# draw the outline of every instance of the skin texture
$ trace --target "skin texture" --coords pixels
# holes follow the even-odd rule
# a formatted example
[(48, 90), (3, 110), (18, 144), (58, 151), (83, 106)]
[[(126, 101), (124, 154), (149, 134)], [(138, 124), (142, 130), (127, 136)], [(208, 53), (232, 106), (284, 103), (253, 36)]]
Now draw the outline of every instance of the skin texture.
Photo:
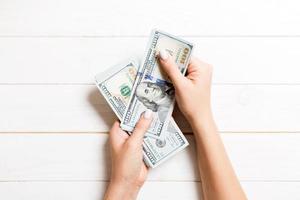
[(196, 140), (198, 169), (200, 173), (203, 196), (204, 200), (242, 200), (247, 199), (241, 187), (228, 158), (223, 144), (220, 137), (215, 123), (213, 117), (211, 109), (210, 97), (212, 73), (212, 66), (201, 61), (195, 58), (192, 58), (187, 71), (187, 76), (185, 77), (181, 74), (176, 65), (171, 59), (168, 58), (164, 60), (160, 58), (161, 66), (173, 82), (175, 89), (176, 100), (180, 109), (190, 123)]
[[(223, 144), (214, 121), (211, 109), (210, 97), (212, 73), (212, 66), (201, 61), (195, 58), (191, 59), (186, 76), (182, 75), (173, 61), (168, 57), (164, 59), (159, 58), (160, 65), (174, 84), (175, 90), (176, 101), (181, 111), (190, 123), (195, 137), (197, 149), (197, 162), (201, 180), (201, 185), (203, 193), (203, 199), (208, 200), (242, 200), (247, 199), (241, 187), (228, 158)], [(112, 150), (112, 171), (111, 180), (105, 196), (105, 200), (127, 200), (136, 199), (139, 190), (146, 179), (147, 169), (142, 160), (142, 141), (144, 133), (149, 126), (151, 120), (141, 118), (130, 138), (126, 133), (119, 128), (119, 124), (116, 121), (110, 132), (110, 138)]]
[(144, 135), (146, 131), (149, 127), (152, 121), (151, 116), (147, 119), (144, 114), (140, 119), (135, 128), (131, 136), (130, 136), (120, 128), (119, 122), (115, 122), (109, 134), (109, 138), (111, 149), (112, 166), (111, 179), (104, 198), (106, 200), (131, 200), (136, 199), (138, 193), (141, 187), (145, 181), (147, 176), (148, 170), (146, 166), (143, 161), (142, 148), (142, 144)]

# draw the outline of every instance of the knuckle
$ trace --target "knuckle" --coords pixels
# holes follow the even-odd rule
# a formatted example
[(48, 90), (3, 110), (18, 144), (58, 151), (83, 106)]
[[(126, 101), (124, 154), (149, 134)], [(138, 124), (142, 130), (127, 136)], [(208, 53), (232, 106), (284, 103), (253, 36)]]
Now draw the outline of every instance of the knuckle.
[(171, 72), (175, 69), (176, 69), (176, 65), (173, 61), (169, 59), (168, 61), (164, 62), (164, 67), (166, 71)]
[(130, 149), (134, 149), (138, 147), (138, 145), (136, 141), (132, 140), (128, 140), (126, 144), (127, 148)]
[(135, 127), (135, 130), (141, 131), (145, 131), (147, 128), (147, 124), (145, 120), (144, 119), (140, 119), (137, 123)]
[(166, 62), (164, 69), (168, 75), (169, 74), (172, 73), (173, 69), (173, 66), (168, 62), (167, 64)]
[(120, 124), (119, 121), (115, 121), (113, 125), (119, 127)]

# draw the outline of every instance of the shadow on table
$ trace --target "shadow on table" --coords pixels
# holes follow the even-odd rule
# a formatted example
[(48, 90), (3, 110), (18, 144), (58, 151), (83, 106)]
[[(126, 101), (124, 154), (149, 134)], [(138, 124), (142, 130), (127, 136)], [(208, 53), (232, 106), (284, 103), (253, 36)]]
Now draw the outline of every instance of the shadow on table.
[(99, 132), (108, 132), (110, 128), (117, 119), (116, 115), (114, 113), (109, 106), (104, 98), (100, 93), (96, 87), (96, 85), (89, 93), (87, 98), (89, 103), (93, 107), (99, 118), (99, 123), (103, 123), (103, 127), (101, 131), (100, 129)]
[[(98, 89), (96, 87), (91, 90), (90, 90), (88, 94), (87, 99), (89, 103), (94, 109), (94, 110), (99, 118), (99, 123), (103, 123), (102, 128), (103, 126), (102, 130), (99, 130), (99, 133), (107, 133), (107, 136), (112, 125), (117, 118), (114, 114), (112, 110), (111, 110), (103, 96), (99, 93)], [(106, 180), (109, 180), (110, 175), (110, 171), (111, 161), (109, 149), (109, 142), (107, 139), (106, 144), (101, 147), (101, 152), (99, 153), (104, 154), (100, 157), (104, 158), (105, 163), (105, 167), (101, 168), (102, 172), (100, 172), (106, 175)]]
[[(87, 99), (90, 105), (93, 107), (99, 118), (99, 123), (104, 123), (102, 127), (106, 127), (98, 132), (108, 132), (110, 128), (114, 122), (117, 118), (111, 109), (102, 95), (101, 95), (95, 86), (88, 94)], [(110, 161), (109, 142), (108, 144), (108, 140), (101, 148), (101, 152), (104, 156), (100, 156), (105, 159), (105, 167), (101, 168), (103, 174), (107, 176), (106, 180), (110, 179), (109, 178), (111, 162)], [(187, 121), (179, 110), (176, 105), (173, 115), (175, 120), (179, 126), (182, 131), (186, 133), (191, 131), (191, 129)], [(189, 137), (190, 147), (184, 151), (188, 151), (189, 158), (185, 161), (190, 162), (196, 162), (195, 155), (195, 147), (194, 140)], [(201, 187), (201, 183), (197, 181), (191, 186), (194, 187), (194, 191), (198, 191), (196, 195), (200, 198), (202, 194)], [(199, 180), (197, 165), (193, 165), (193, 173), (197, 176), (196, 180)], [(163, 171), (168, 171), (168, 169), (163, 169)], [(165, 163), (166, 166), (169, 167), (167, 163)], [(163, 167), (163, 165), (161, 169), (165, 167)]]

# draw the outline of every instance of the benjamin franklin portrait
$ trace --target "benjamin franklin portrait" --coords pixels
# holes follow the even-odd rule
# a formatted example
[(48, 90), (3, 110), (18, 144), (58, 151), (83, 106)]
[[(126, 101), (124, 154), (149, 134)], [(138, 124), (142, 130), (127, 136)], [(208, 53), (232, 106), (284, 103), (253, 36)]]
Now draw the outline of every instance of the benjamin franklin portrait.
[(167, 85), (159, 84), (154, 83), (149, 81), (145, 81), (140, 83), (137, 87), (136, 91), (136, 95), (139, 101), (141, 101), (145, 107), (152, 110), (154, 112), (158, 112), (158, 110), (163, 109), (163, 110), (168, 109), (172, 102), (172, 97), (174, 94), (174, 88), (172, 87), (168, 87)]

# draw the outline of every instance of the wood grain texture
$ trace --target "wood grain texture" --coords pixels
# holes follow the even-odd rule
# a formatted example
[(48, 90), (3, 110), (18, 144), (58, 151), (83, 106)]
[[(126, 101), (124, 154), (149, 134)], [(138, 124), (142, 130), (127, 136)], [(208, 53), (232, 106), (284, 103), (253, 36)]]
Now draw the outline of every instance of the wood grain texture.
[[(105, 189), (109, 175), (110, 163), (107, 132), (116, 118), (93, 84), (93, 78), (95, 74), (134, 54), (143, 54), (147, 38), (152, 28), (158, 28), (185, 38), (196, 45), (194, 55), (214, 65), (214, 75), (212, 93), (212, 100), (215, 117), (220, 129), (222, 138), (232, 163), (249, 199), (261, 200), (300, 199), (300, 122), (300, 67), (300, 9), (298, 0), (248, 1), (231, 0), (225, 1), (215, 0), (205, 1), (191, 0), (183, 1), (150, 1), (130, 0), (126, 1), (72, 0), (53, 0), (49, 1), (27, 0), (2, 0), (0, 4), (0, 132), (5, 134), (0, 134), (0, 189), (1, 199), (17, 200), (22, 199), (40, 200), (65, 199), (79, 200), (88, 199), (101, 199)], [(141, 191), (139, 200), (198, 199), (201, 195), (198, 189), (201, 185), (195, 163), (195, 149), (193, 137), (188, 136), (191, 146), (159, 167), (151, 171), (147, 182)], [(191, 131), (186, 122), (176, 110), (175, 117), (183, 131)]]
[[(110, 165), (109, 150), (107, 140), (108, 138), (107, 134), (0, 134), (0, 182), (9, 181), (66, 181), (108, 181)], [(265, 134), (261, 133), (251, 134), (244, 134), (232, 133), (230, 134), (221, 134), (223, 140), (227, 151), (238, 176), (241, 181), (254, 181), (252, 182), (267, 181), (273, 182), (280, 181), (300, 181), (300, 163), (296, 161), (300, 160), (300, 134), (287, 133), (283, 134), (273, 133)], [(195, 150), (193, 136), (188, 136), (190, 147), (181, 152), (167, 162), (156, 168), (151, 170), (147, 180), (151, 181), (200, 181), (197, 172), (197, 168), (195, 158)]]
[(263, 1), (255, 0), (246, 2), (237, 0), (232, 0), (224, 2), (217, 0), (206, 1), (188, 0), (183, 2), (179, 0), (175, 0), (171, 2), (155, 0), (151, 1), (141, 1), (137, 0), (123, 1), (112, 0), (108, 1), (87, 0), (85, 1), (79, 0), (73, 1), (69, 0), (59, 1), (61, 0), (46, 1), (30, 0), (26, 2), (18, 0), (6, 0), (1, 3), (0, 28), (1, 35), (6, 36), (50, 35), (87, 36), (136, 35), (134, 36), (147, 35), (154, 26), (181, 35), (299, 35), (300, 31), (299, 25), (300, 21), (300, 14), (297, 0), (287, 0)]
[[(111, 110), (94, 85), (0, 85), (0, 92), (1, 96), (0, 101), (0, 128), (1, 132), (107, 132), (116, 118), (114, 114)], [(215, 85), (212, 89), (212, 103), (215, 116), (220, 131), (227, 132), (300, 132), (300, 85)], [(183, 132), (187, 132), (191, 131), (187, 123), (179, 112), (175, 110), (174, 116)]]
[[(10, 200), (28, 199), (33, 200), (40, 200), (41, 197), (45, 200), (61, 199), (84, 200), (100, 200), (103, 196), (106, 188), (107, 182), (77, 182), (0, 182), (0, 194)], [(193, 200), (200, 199), (200, 195), (201, 195), (198, 191), (199, 184), (191, 182), (146, 182), (139, 194), (138, 199), (143, 200), (163, 200), (184, 199)]]
[[(96, 38), (53, 38), (49, 37), (43, 38), (0, 38), (0, 84), (23, 84), (89, 84), (93, 83), (95, 75), (126, 58), (135, 55), (142, 55), (147, 41), (146, 37), (141, 38), (131, 37), (126, 38), (120, 37)], [(195, 44), (195, 50), (193, 54), (205, 61), (214, 65), (214, 75), (213, 82), (216, 84), (300, 84), (299, 74), (300, 56), (300, 38), (296, 37), (289, 38), (275, 37), (260, 37), (256, 38), (246, 37), (236, 37), (232, 38), (220, 37), (184, 37)]]
[[(18, 200), (22, 199), (39, 200), (42, 198), (45, 200), (61, 199), (84, 200), (98, 200), (102, 198), (107, 184), (106, 182), (69, 182), (0, 182), (0, 190), (1, 196), (3, 196), (10, 200)], [(140, 200), (172, 200), (177, 199), (200, 200), (201, 194), (198, 189), (202, 186), (199, 182), (146, 182), (141, 191), (138, 198)], [(299, 182), (242, 182), (242, 186), (247, 194), (249, 200), (283, 200), (281, 199), (298, 200), (300, 197), (299, 191), (300, 184)]]

